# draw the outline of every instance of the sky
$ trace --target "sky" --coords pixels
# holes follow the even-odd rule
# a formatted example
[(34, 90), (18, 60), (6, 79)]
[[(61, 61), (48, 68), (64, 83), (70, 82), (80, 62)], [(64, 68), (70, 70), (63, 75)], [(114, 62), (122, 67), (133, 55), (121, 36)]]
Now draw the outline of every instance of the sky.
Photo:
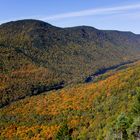
[(82, 25), (92, 26), (99, 29), (110, 30), (132, 31), (133, 32), (137, 34), (140, 34), (140, 0), (0, 0), (0, 24), (11, 21), (25, 19), (37, 19), (42, 20), (56, 26), (63, 27), (81, 26)]

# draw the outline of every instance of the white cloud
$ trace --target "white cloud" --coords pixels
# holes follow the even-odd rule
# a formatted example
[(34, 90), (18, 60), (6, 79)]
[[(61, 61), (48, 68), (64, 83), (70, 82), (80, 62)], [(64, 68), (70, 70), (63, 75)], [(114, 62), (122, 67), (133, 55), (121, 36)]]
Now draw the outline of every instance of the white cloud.
[(132, 10), (140, 9), (140, 3), (131, 5), (118, 6), (114, 7), (102, 8), (91, 9), (85, 10), (74, 12), (64, 13), (50, 16), (48, 16), (40, 19), (43, 20), (55, 20), (67, 18), (78, 17), (88, 16), (95, 15), (99, 15), (110, 14), (123, 12), (127, 11)]
[(136, 4), (126, 5), (122, 6), (118, 6), (102, 8), (97, 8), (84, 10), (75, 12), (63, 13), (54, 15), (46, 16), (47, 17), (43, 16), (39, 16), (39, 15), (27, 17), (23, 17), (13, 18), (5, 20), (1, 20), (0, 23), (1, 24), (6, 22), (11, 21), (22, 19), (38, 19), (46, 21), (53, 21), (61, 19), (70, 18), (79, 17), (90, 16), (95, 15), (93, 16), (99, 15), (103, 18), (102, 16), (105, 15), (109, 15), (110, 19), (113, 16), (125, 17), (133, 19), (137, 19), (140, 18), (140, 15), (135, 11), (132, 12), (132, 10), (140, 10), (140, 3), (138, 3)]

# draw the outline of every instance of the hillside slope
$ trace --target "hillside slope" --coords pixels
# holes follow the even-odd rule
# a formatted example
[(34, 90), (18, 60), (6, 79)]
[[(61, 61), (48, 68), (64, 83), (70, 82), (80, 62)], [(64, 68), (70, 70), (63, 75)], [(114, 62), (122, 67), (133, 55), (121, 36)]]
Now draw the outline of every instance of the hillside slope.
[(4, 106), (8, 104), (13, 101), (29, 96), (40, 93), (59, 86), (62, 87), (69, 84), (77, 83), (85, 81), (85, 78), (94, 73), (100, 69), (106, 68), (126, 62), (135, 60), (140, 58), (140, 36), (130, 32), (108, 31), (104, 31), (96, 29), (92, 27), (83, 26), (70, 28), (61, 28), (55, 27), (49, 24), (42, 21), (34, 20), (23, 20), (19, 21), (11, 22), (0, 25), (0, 107)]
[[(126, 129), (130, 140), (135, 139), (134, 137), (140, 125), (139, 117), (140, 103), (140, 61), (126, 69), (120, 70), (114, 73), (108, 73), (109, 77), (104, 80), (101, 80), (95, 83), (85, 84), (78, 84), (80, 85), (65, 88), (58, 91), (53, 91), (45, 93), (41, 95), (30, 97), (16, 102), (4, 108), (0, 109), (0, 138), (9, 140), (14, 139), (32, 139), (30, 140), (39, 139), (37, 140), (46, 139), (55, 139), (58, 131), (60, 137), (63, 136), (63, 132), (67, 132), (67, 126), (62, 124), (68, 123), (68, 128), (70, 133), (66, 133), (67, 135), (69, 134), (72, 139), (86, 140), (87, 139), (93, 140), (114, 139), (114, 136), (119, 136), (120, 132)], [(120, 116), (123, 117), (122, 124), (119, 122), (120, 127), (124, 129), (118, 129), (118, 125), (116, 131), (115, 123), (119, 120)], [(125, 127), (125, 124), (128, 117), (130, 117), (129, 126)], [(138, 94), (139, 95), (138, 102), (137, 100)], [(135, 124), (135, 119), (137, 121)]]

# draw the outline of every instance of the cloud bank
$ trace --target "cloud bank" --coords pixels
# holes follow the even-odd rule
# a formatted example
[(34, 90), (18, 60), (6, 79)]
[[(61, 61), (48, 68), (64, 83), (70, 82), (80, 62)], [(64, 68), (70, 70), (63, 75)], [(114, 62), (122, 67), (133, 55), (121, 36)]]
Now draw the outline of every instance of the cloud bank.
[(100, 8), (90, 9), (74, 12), (73, 12), (58, 14), (54, 15), (45, 17), (40, 19), (43, 20), (57, 20), (67, 18), (81, 17), (95, 15), (100, 15), (109, 14), (118, 13), (125, 12), (127, 11), (140, 9), (140, 3), (138, 4), (128, 5), (120, 6), (112, 7), (104, 8)]

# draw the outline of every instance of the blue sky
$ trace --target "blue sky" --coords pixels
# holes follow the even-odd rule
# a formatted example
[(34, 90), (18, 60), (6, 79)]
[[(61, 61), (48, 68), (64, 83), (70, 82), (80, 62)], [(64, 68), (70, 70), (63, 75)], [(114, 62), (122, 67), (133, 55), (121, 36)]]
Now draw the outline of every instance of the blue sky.
[(118, 30), (127, 31), (131, 31), (135, 33), (140, 34), (140, 0), (0, 0), (0, 23), (2, 23), (13, 20), (24, 19), (38, 19), (43, 20), (52, 24), (56, 26), (65, 27), (84, 25), (92, 26), (96, 28), (103, 29)]

